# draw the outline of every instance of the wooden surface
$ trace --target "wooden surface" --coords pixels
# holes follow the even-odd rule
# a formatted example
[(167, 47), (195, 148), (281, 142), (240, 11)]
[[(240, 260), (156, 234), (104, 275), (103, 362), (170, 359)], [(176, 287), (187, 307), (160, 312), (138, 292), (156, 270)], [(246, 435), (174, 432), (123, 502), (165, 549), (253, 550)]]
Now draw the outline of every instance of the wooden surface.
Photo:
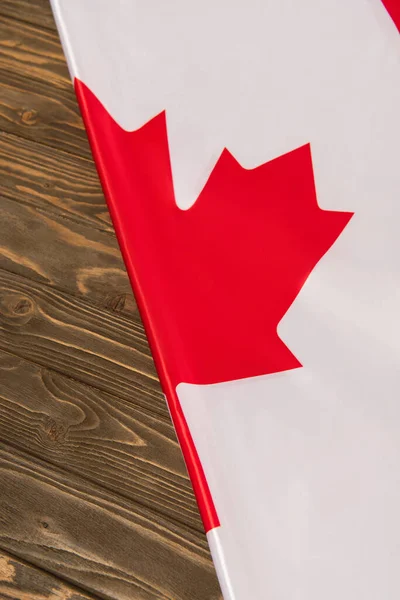
[(221, 596), (187, 474), (159, 385), (147, 343), (96, 174), (48, 0), (0, 0), (0, 594), (0, 600), (89, 600), (95, 598), (130, 600), (221, 600)]

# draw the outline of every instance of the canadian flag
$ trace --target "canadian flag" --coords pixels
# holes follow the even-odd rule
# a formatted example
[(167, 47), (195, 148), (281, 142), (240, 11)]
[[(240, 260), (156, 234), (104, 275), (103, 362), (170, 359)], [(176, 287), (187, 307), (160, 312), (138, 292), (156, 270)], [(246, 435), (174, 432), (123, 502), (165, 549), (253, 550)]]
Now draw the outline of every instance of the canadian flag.
[(234, 600), (398, 600), (400, 596), (400, 233), (400, 1), (394, 0), (213, 0), (191, 1), (53, 0), (53, 7), (103, 186), (204, 522), (225, 599)]

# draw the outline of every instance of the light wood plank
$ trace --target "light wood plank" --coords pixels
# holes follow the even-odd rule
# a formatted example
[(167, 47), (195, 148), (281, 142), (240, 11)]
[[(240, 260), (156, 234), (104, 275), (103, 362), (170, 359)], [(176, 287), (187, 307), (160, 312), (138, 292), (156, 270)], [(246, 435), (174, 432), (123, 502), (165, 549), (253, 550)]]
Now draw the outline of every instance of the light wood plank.
[(13, 17), (25, 22), (37, 25), (54, 30), (55, 30), (55, 25), (50, 5), (49, 0), (1, 0), (0, 5), (0, 14), (10, 17)]
[(155, 412), (168, 418), (168, 414), (143, 329), (139, 324), (95, 307), (83, 301), (11, 273), (0, 271), (0, 348), (81, 381)]
[(114, 234), (110, 218), (96, 171), (92, 162), (24, 139), (4, 133), (0, 133), (0, 193), (7, 197), (48, 211), (86, 225)]
[(137, 308), (115, 236), (64, 218), (60, 215), (49, 213), (37, 208), (22, 205), (0, 196), (0, 268), (26, 277), (40, 283), (44, 283), (69, 294), (75, 295), (97, 305), (137, 319)]
[(58, 88), (46, 82), (32, 79), (28, 67), (25, 72), (5, 70), (0, 59), (0, 130), (17, 135), (20, 137), (44, 144), (58, 150), (62, 150), (88, 159), (92, 161), (92, 157), (83, 123), (80, 114), (72, 83), (67, 88)]
[(60, 44), (57, 32), (43, 29), (39, 27), (9, 18), (0, 15), (0, 63), (3, 70), (12, 71), (35, 80), (49, 83), (58, 88), (70, 89), (71, 83), (68, 70)]

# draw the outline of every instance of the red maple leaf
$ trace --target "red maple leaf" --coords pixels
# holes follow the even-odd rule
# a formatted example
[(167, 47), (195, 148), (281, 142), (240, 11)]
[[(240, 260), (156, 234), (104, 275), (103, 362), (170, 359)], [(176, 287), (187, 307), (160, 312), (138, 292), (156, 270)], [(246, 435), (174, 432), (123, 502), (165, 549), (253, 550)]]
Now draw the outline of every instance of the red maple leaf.
[(192, 482), (206, 531), (218, 526), (219, 520), (201, 464), (176, 393), (176, 386), (181, 382), (204, 384), (226, 381), (292, 369), (302, 365), (277, 335), (277, 326), (299, 292), (312, 269), (335, 241), (351, 217), (351, 213), (327, 211), (318, 208), (314, 184), (310, 146), (304, 146), (252, 170), (245, 170), (228, 151), (224, 150), (197, 201), (188, 211), (178, 209), (175, 201), (165, 118), (164, 112), (135, 132), (127, 132), (119, 126), (85, 85), (75, 79), (76, 90), (101, 179), (163, 387)]
[(196, 203), (188, 211), (178, 208), (175, 201), (164, 112), (135, 132), (126, 132), (114, 121), (94, 95), (81, 83), (77, 81), (77, 90), (113, 219), (158, 368), (173, 387), (181, 382), (207, 384), (272, 373), (299, 367), (300, 363), (278, 336), (277, 327), (316, 264), (335, 241), (353, 214), (323, 210), (317, 204), (310, 147), (306, 145), (251, 170), (244, 169), (227, 150), (223, 151)]

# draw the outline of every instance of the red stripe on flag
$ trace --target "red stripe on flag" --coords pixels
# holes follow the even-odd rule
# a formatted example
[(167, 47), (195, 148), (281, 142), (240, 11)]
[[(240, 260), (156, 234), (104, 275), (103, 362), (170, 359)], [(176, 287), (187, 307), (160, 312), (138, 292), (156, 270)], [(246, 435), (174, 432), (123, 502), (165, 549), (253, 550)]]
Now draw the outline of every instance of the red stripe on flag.
[[(143, 321), (163, 390), (166, 396), (170, 412), (188, 471), (206, 532), (220, 525), (208, 484), (193, 440), (176, 393), (177, 382), (171, 380), (170, 374), (165, 364), (165, 357), (161, 351), (159, 341), (155, 333), (151, 314), (148, 309), (136, 272), (135, 264), (136, 258), (127, 241), (124, 228), (121, 222), (124, 218), (122, 208), (125, 200), (132, 201), (128, 194), (114, 195), (113, 179), (121, 180), (122, 189), (130, 190), (124, 179), (132, 177), (130, 170), (124, 169), (119, 173), (117, 165), (124, 162), (124, 156), (116, 146), (116, 131), (122, 131), (106, 112), (100, 103), (83, 83), (75, 78), (75, 90), (97, 168), (106, 197), (130, 279)], [(146, 245), (146, 231), (139, 231)], [(150, 277), (153, 266), (146, 264)], [(139, 221), (139, 216), (133, 213), (131, 219)], [(162, 290), (160, 289), (159, 300), (163, 302)], [(104, 147), (104, 140), (109, 146), (107, 153)], [(107, 155), (114, 157), (111, 161), (107, 161)], [(152, 169), (151, 160), (147, 166)], [(132, 232), (133, 237), (138, 233)], [(169, 319), (168, 313), (164, 318)], [(148, 199), (145, 192), (145, 201)], [(131, 158), (128, 152), (128, 160)], [(134, 170), (134, 164), (130, 165)], [(156, 177), (161, 175), (157, 172)]]
[(386, 8), (394, 22), (396, 26), (400, 33), (400, 0), (382, 0)]

